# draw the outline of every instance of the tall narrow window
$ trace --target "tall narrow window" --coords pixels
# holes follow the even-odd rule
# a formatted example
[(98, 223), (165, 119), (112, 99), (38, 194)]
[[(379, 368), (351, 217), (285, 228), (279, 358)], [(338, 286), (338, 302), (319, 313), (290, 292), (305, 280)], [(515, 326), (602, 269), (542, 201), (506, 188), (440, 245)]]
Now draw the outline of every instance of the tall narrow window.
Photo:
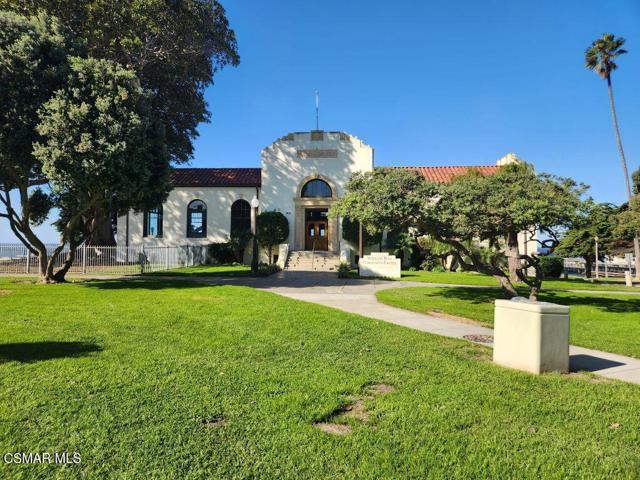
[(231, 237), (237, 237), (251, 231), (251, 207), (248, 201), (241, 199), (234, 202), (231, 207), (231, 220), (230, 231)]
[(143, 237), (162, 237), (163, 233), (163, 211), (161, 206), (157, 208), (148, 210), (144, 214)]
[(207, 209), (206, 204), (200, 200), (194, 200), (189, 203), (187, 210), (187, 237), (194, 238), (199, 238), (206, 237)]

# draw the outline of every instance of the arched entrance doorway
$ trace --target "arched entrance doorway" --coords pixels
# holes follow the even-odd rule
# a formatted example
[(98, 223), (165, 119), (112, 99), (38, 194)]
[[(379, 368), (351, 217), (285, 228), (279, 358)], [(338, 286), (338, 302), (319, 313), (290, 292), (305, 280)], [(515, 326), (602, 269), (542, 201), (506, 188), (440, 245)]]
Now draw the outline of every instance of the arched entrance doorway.
[(337, 201), (335, 187), (326, 179), (317, 175), (305, 179), (300, 185), (297, 196), (294, 200), (296, 208), (295, 225), (295, 250), (337, 251), (339, 244), (337, 234), (337, 220), (328, 218), (328, 212), (333, 202)]

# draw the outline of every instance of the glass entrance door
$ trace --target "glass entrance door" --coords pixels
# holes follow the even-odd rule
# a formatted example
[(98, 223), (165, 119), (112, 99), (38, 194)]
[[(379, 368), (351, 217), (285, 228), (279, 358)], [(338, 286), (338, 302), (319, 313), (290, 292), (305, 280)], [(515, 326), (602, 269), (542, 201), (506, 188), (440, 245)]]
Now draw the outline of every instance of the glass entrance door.
[(305, 250), (319, 250), (328, 251), (328, 228), (327, 209), (307, 209), (305, 217)]

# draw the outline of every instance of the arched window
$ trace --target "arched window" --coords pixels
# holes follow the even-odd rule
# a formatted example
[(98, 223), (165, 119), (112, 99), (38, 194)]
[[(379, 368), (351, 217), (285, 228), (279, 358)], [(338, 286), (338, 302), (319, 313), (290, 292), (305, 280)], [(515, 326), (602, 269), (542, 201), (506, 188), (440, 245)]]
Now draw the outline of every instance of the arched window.
[(231, 207), (231, 230), (230, 228), (231, 237), (236, 237), (251, 230), (251, 207), (248, 201), (240, 199), (234, 202)]
[(318, 179), (314, 179), (307, 182), (303, 187), (301, 193), (301, 197), (332, 197), (332, 192), (331, 188), (325, 180)]
[(206, 204), (200, 200), (194, 200), (189, 203), (187, 210), (187, 237), (196, 238), (206, 237), (207, 211)]

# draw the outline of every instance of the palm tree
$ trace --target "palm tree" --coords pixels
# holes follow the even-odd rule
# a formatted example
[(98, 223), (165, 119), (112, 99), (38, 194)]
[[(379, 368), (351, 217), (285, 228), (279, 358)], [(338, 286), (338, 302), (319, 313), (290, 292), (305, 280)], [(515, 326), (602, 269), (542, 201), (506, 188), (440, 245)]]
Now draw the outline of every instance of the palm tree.
[[(633, 196), (627, 165), (618, 124), (613, 94), (611, 76), (612, 72), (617, 69), (616, 58), (628, 52), (621, 47), (625, 44), (625, 39), (609, 33), (604, 33), (600, 38), (596, 39), (586, 51), (585, 56), (585, 65), (587, 69), (594, 71), (602, 78), (607, 81), (609, 99), (611, 112), (618, 149), (621, 159), (626, 186), (627, 193), (630, 203)], [(636, 272), (636, 278), (640, 277), (640, 243), (637, 235), (634, 239), (634, 248)]]

